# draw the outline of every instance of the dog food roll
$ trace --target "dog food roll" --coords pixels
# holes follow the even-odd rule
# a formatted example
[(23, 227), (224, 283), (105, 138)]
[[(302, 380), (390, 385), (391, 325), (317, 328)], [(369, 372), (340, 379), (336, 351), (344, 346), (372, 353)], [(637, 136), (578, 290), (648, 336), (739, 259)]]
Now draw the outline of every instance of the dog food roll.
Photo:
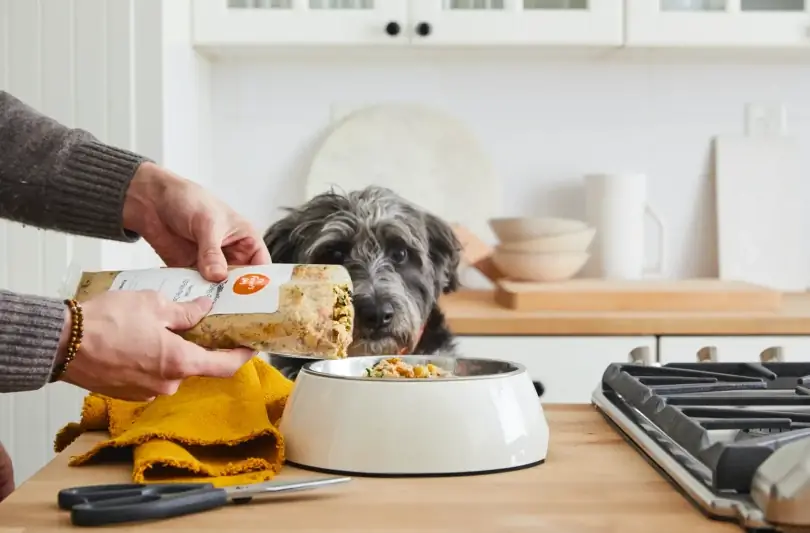
[(259, 351), (331, 359), (345, 358), (352, 339), (354, 312), (351, 299), (352, 283), (348, 272), (343, 266), (327, 265), (271, 264), (251, 267), (231, 267), (227, 279), (220, 283), (207, 282), (196, 270), (181, 268), (164, 268), (118, 271), (84, 272), (74, 274), (72, 287), (76, 287), (73, 298), (82, 302), (107, 291), (124, 290), (154, 290), (177, 302), (189, 301), (201, 296), (207, 296), (215, 302), (207, 316), (191, 330), (178, 333), (186, 339), (205, 348), (225, 349), (243, 346)]

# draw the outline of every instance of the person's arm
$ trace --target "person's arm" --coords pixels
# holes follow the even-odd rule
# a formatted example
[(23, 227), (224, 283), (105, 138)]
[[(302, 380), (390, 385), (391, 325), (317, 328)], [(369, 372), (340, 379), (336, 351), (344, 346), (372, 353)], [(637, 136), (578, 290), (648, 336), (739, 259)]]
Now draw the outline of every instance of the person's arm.
[(136, 169), (147, 159), (131, 152), (101, 143), (89, 133), (78, 129), (71, 129), (40, 113), (6, 92), (0, 91), (0, 217), (33, 226), (79, 235), (133, 243), (139, 236), (123, 228), (122, 217), (125, 194)]
[(0, 290), (0, 393), (36, 390), (48, 383), (60, 350), (60, 343), (64, 345), (63, 330), (67, 331), (66, 325), (69, 315), (66, 305), (59, 300), (35, 296), (21, 295), (6, 291)]
[[(7, 93), (0, 91), (0, 217), (29, 225), (73, 234), (119, 241), (136, 241), (139, 235), (123, 229), (123, 205), (130, 182), (139, 166), (147, 159), (127, 151), (103, 144), (86, 131), (68, 128), (49, 118)], [(68, 315), (66, 307), (60, 300), (21, 294), (0, 290), (0, 392), (13, 392), (39, 389), (48, 382), (59, 354), (59, 345)]]

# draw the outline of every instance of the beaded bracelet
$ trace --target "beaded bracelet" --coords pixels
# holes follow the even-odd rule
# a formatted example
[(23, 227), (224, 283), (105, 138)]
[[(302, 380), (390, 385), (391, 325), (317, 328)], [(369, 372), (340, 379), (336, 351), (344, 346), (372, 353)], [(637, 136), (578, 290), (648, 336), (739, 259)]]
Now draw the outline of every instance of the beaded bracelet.
[(52, 381), (56, 381), (62, 378), (68, 366), (75, 357), (80, 347), (83, 336), (83, 316), (82, 309), (78, 302), (72, 299), (64, 301), (68, 308), (71, 314), (71, 329), (66, 350), (67, 351), (65, 359), (55, 370)]

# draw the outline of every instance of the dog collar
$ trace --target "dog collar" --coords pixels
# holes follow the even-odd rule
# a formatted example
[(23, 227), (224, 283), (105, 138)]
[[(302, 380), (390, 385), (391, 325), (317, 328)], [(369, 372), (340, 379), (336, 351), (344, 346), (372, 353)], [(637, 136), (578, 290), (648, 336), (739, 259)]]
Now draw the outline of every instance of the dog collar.
[[(418, 335), (417, 335), (413, 346), (413, 350), (419, 344), (425, 328), (425, 327), (424, 323), (420, 328)], [(407, 355), (410, 350), (412, 350), (411, 348), (407, 347), (403, 347), (400, 351), (398, 355)]]

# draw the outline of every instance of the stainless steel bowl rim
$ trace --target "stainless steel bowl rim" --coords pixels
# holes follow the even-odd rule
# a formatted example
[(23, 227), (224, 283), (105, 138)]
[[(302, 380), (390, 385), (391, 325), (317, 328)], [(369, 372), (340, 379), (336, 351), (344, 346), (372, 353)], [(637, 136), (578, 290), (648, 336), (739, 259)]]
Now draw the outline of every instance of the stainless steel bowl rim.
[(296, 359), (310, 361), (316, 361), (327, 360), (327, 358), (320, 356), (306, 355), (289, 353), (271, 352), (262, 352), (271, 357), (278, 357), (292, 359)]
[[(500, 379), (527, 373), (526, 367), (519, 363), (500, 359), (455, 357), (438, 355), (434, 356), (410, 355), (385, 355), (383, 356), (357, 356), (340, 359), (324, 359), (307, 363), (300, 370), (299, 375), (304, 374), (327, 378), (382, 383), (441, 383), (488, 379)], [(365, 376), (361, 373), (367, 368), (372, 367), (380, 361), (396, 357), (409, 364), (421, 364), (432, 363), (441, 368), (452, 371), (460, 364), (478, 365), (495, 369), (500, 368), (505, 371), (474, 375), (455, 375), (447, 377), (442, 377), (422, 379), (418, 378), (378, 378)], [(329, 366), (348, 366), (358, 368), (357, 373), (352, 375), (342, 375), (327, 371)]]

